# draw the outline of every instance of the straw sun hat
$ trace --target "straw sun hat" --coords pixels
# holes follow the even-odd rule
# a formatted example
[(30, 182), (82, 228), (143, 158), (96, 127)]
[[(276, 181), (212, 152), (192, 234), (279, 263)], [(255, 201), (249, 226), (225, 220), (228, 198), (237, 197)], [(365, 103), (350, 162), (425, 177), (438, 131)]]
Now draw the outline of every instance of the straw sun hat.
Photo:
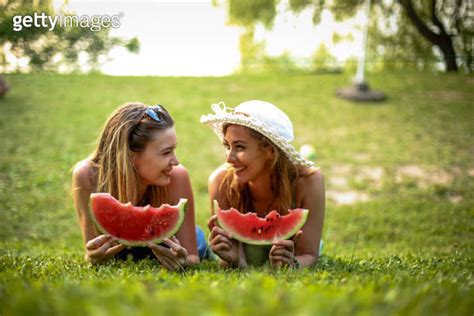
[(265, 136), (281, 149), (295, 165), (309, 167), (314, 165), (314, 163), (303, 158), (299, 152), (297, 152), (291, 143), (294, 138), (293, 125), (287, 115), (277, 107), (271, 103), (258, 100), (252, 100), (241, 103), (236, 108), (229, 108), (222, 102), (212, 105), (213, 114), (210, 114), (201, 116), (200, 122), (209, 125), (221, 140), (224, 138), (223, 131), (224, 124), (233, 124), (245, 126), (254, 130)]

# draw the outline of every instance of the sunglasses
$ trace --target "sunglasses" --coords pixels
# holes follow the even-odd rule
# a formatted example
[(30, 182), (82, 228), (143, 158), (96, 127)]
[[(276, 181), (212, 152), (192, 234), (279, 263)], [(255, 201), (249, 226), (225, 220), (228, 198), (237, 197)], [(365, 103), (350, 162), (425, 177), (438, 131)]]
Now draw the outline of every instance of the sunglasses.
[(163, 113), (163, 109), (162, 109), (161, 105), (156, 105), (154, 106), (149, 106), (146, 110), (144, 114), (145, 115), (146, 115), (155, 121), (159, 123), (163, 120), (162, 119), (158, 114)]

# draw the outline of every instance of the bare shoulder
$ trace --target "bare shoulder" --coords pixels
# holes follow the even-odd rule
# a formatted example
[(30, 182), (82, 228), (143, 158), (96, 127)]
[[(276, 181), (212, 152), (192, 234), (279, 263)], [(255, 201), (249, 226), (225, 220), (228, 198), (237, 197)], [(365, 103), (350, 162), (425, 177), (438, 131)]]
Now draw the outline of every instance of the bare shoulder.
[(311, 167), (309, 168), (304, 168), (300, 170), (300, 178), (297, 185), (298, 191), (311, 192), (315, 190), (319, 190), (324, 189), (324, 176), (322, 170), (318, 167)]
[(226, 164), (222, 164), (211, 173), (208, 179), (208, 184), (211, 185), (216, 184), (220, 184), (224, 178), (228, 170)]
[(212, 172), (208, 179), (208, 187), (209, 195), (211, 203), (211, 207), (213, 210), (213, 201), (215, 200), (219, 203), (220, 207), (226, 209), (230, 207), (230, 206), (226, 197), (226, 194), (221, 191), (221, 183), (223, 182), (228, 170), (227, 164), (223, 164), (216, 169)]
[(169, 187), (172, 191), (176, 191), (174, 190), (180, 191), (185, 187), (186, 187), (191, 184), (190, 183), (190, 178), (189, 174), (187, 170), (184, 166), (180, 164), (180, 165), (173, 167), (173, 170), (171, 174), (171, 181)]
[(168, 187), (170, 196), (170, 203), (175, 204), (182, 198), (192, 199), (192, 190), (190, 178), (189, 174), (187, 170), (184, 166), (180, 164), (180, 165), (173, 167), (173, 170), (171, 174), (171, 179), (170, 183)]
[(174, 167), (172, 172), (171, 175), (172, 180), (179, 181), (185, 180), (189, 178), (189, 174), (186, 168), (181, 164), (178, 165)]
[(94, 191), (95, 185), (94, 180), (95, 174), (94, 169), (91, 165), (89, 160), (85, 159), (77, 163), (73, 169), (72, 175), (73, 179), (74, 187), (84, 189), (90, 191)]

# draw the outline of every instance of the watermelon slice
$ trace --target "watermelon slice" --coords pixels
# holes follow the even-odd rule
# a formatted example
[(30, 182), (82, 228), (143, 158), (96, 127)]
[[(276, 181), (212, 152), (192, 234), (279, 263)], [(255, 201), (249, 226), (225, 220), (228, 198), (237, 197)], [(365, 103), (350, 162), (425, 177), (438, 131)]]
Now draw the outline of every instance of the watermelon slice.
[(93, 193), (91, 196), (91, 214), (93, 220), (101, 231), (114, 237), (122, 244), (133, 246), (144, 246), (149, 242), (159, 243), (175, 234), (181, 226), (184, 220), (187, 199), (180, 199), (179, 203), (175, 206), (164, 204), (157, 208), (152, 207), (148, 205), (144, 207), (139, 207), (133, 206), (130, 202), (126, 204), (121, 203), (108, 193)]
[(282, 216), (277, 211), (272, 211), (264, 218), (260, 218), (254, 213), (248, 213), (244, 214), (233, 208), (229, 210), (221, 210), (218, 205), (217, 201), (214, 200), (214, 210), (217, 210), (217, 220), (219, 225), (225, 230), (231, 233), (235, 239), (248, 244), (259, 245), (268, 245), (280, 240), (284, 240), (288, 239), (297, 233), (300, 228), (304, 225), (307, 219), (308, 213), (308, 209), (297, 209), (289, 210), (289, 214)]

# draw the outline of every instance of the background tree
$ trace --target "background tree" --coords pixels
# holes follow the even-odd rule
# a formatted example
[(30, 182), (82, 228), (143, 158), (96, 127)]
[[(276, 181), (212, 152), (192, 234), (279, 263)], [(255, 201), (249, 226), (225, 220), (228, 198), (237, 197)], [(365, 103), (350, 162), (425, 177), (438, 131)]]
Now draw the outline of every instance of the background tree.
[[(377, 40), (375, 45), (371, 44), (370, 49), (385, 61), (408, 63), (424, 68), (431, 66), (435, 63), (437, 54), (432, 50), (433, 46), (437, 48), (447, 71), (457, 71), (459, 66), (467, 71), (472, 72), (474, 68), (473, 61), (473, 36), (474, 32), (473, 5), (471, 1), (457, 0), (381, 0), (373, 2), (372, 6), (376, 13), (372, 15), (371, 37)], [(229, 22), (251, 28), (260, 21), (269, 29), (277, 13), (276, 8), (280, 0), (226, 0), (229, 14)], [(333, 14), (336, 20), (340, 21), (353, 16), (362, 6), (365, 0), (335, 0), (329, 1), (319, 0), (288, 0), (290, 10), (297, 13), (307, 8), (313, 8), (313, 23), (318, 24), (324, 9), (329, 9)]]
[[(62, 27), (56, 26), (53, 31), (43, 27), (36, 27), (24, 28), (20, 31), (13, 31), (13, 15), (31, 15), (44, 12), (47, 16), (57, 16), (51, 0), (8, 0), (0, 3), (0, 61), (4, 71), (10, 64), (6, 57), (7, 51), (18, 59), (24, 57), (28, 59), (28, 70), (48, 70), (55, 71), (59, 69), (69, 71), (78, 70), (81, 55), (87, 59), (87, 63), (91, 70), (97, 70), (101, 63), (107, 61), (107, 54), (113, 47), (122, 46), (131, 52), (139, 52), (139, 41), (135, 38), (127, 40), (110, 35), (110, 28), (103, 28), (97, 32), (85, 27)], [(73, 13), (60, 11), (62, 16), (73, 15)], [(18, 64), (15, 67), (17, 71), (22, 70)]]

